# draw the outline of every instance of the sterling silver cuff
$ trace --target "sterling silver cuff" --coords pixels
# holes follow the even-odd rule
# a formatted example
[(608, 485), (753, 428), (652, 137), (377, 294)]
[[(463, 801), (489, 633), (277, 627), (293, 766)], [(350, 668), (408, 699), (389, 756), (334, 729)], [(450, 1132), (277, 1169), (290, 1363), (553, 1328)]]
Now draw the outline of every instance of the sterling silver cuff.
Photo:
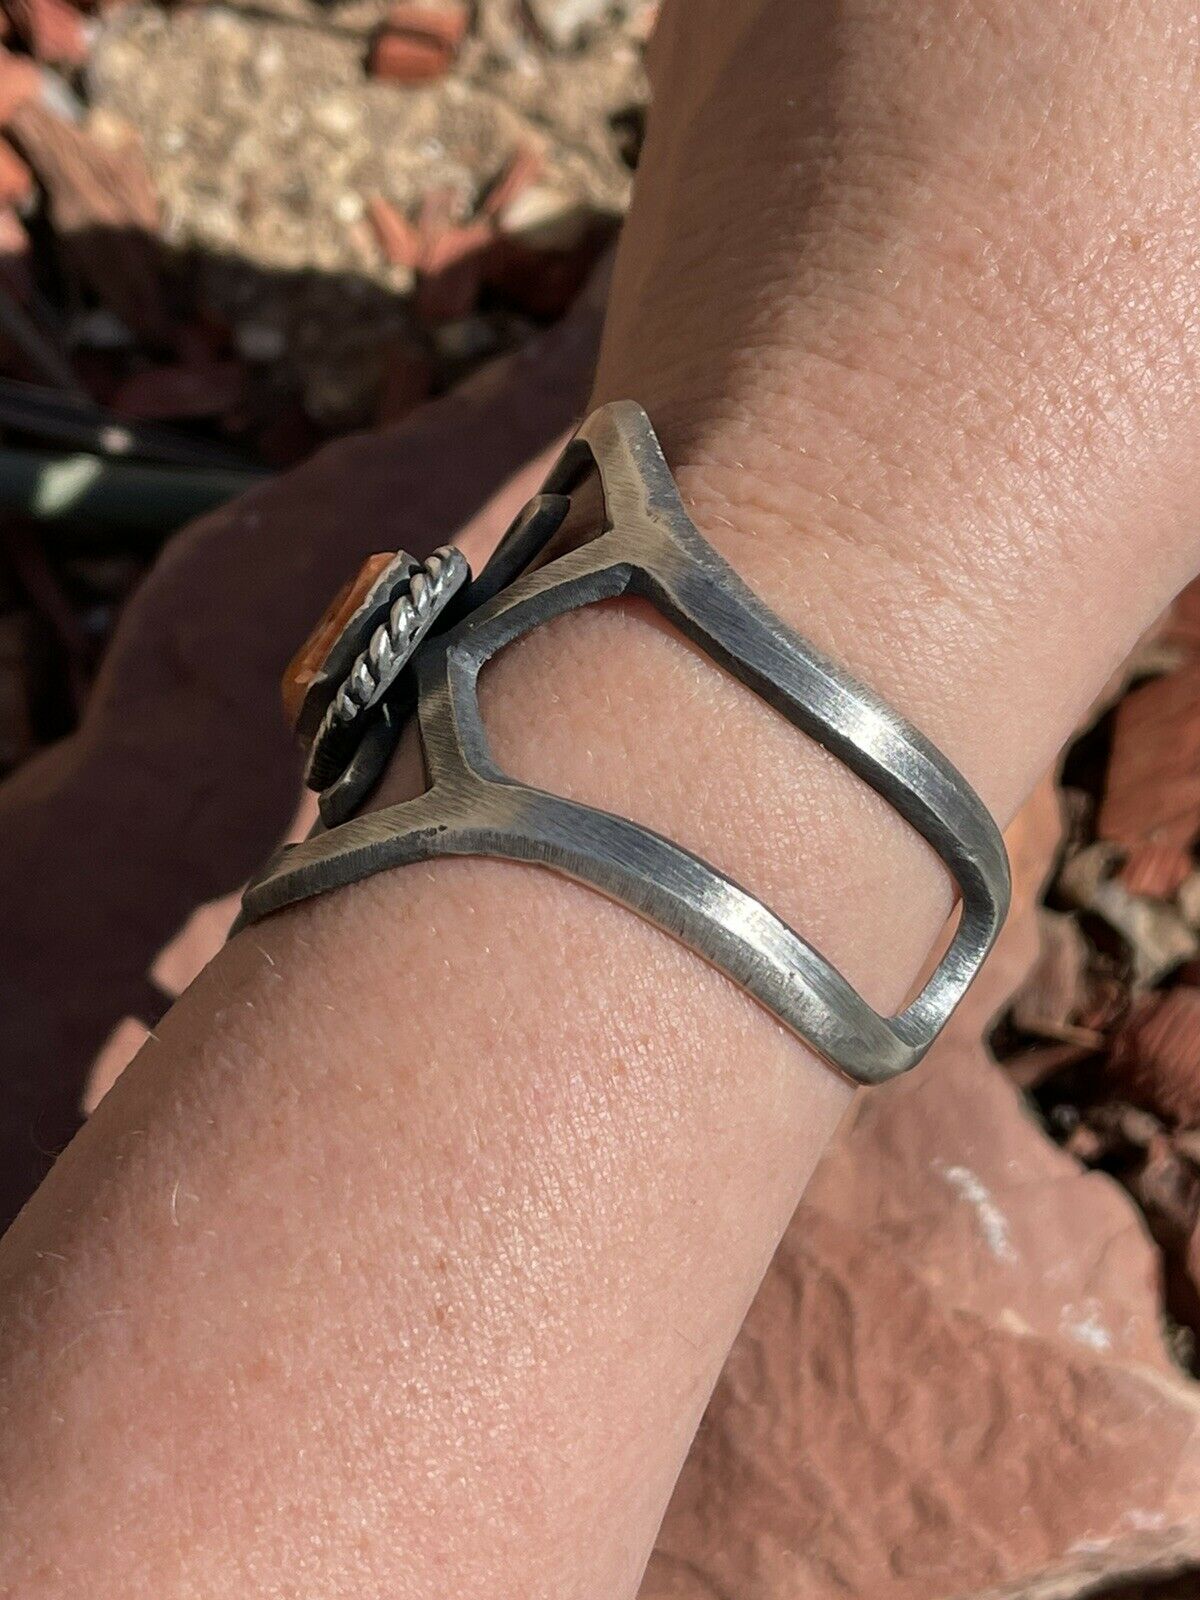
[[(943, 1027), (991, 948), (1008, 907), (1009, 873), (1003, 841), (984, 805), (960, 775), (916, 729), (773, 614), (697, 531), (685, 511), (648, 419), (637, 404), (619, 401), (594, 412), (576, 434), (539, 496), (522, 512), (481, 574), (470, 582), (460, 552), (437, 552), (432, 570), (398, 557), (328, 654), (348, 676), (322, 675), (302, 723), (337, 733), (334, 758), (310, 764), (321, 775), (323, 830), (279, 853), (245, 892), (241, 924), (385, 869), (444, 856), (488, 856), (538, 863), (595, 888), (673, 935), (741, 986), (848, 1078), (876, 1085), (916, 1065)], [(935, 849), (960, 889), (961, 906), (953, 938), (925, 987), (901, 1013), (887, 1018), (874, 1011), (835, 968), (762, 902), (688, 850), (629, 820), (519, 783), (495, 765), (481, 720), (476, 685), (483, 664), (519, 637), (571, 609), (628, 594), (646, 599), (702, 650), (875, 789)], [(407, 716), (415, 709), (430, 787), (420, 797), (364, 815), (352, 815), (373, 787)], [(555, 548), (574, 494), (594, 471), (603, 495), (603, 531), (583, 545)]]

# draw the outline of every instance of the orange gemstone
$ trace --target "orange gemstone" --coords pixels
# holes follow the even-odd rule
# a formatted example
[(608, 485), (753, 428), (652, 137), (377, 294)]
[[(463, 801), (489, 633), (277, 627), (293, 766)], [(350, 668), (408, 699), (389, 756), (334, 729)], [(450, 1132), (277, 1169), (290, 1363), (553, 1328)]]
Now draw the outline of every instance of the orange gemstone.
[(353, 579), (343, 586), (285, 669), (281, 685), (284, 708), (290, 725), (296, 726), (309, 687), (323, 666), (335, 641), (382, 571), (395, 557), (396, 552), (382, 552), (369, 556)]

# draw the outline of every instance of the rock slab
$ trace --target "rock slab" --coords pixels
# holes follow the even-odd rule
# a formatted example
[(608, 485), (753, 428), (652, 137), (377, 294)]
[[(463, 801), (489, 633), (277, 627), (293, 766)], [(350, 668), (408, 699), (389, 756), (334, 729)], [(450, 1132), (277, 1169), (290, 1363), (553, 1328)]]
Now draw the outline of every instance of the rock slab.
[(979, 1042), (983, 1025), (1027, 968), (1035, 946), (1031, 906), (1058, 834), (1053, 798), (1047, 789), (1023, 816), (1012, 839), (1019, 908), (972, 1000), (922, 1070), (860, 1100), (795, 1216), (723, 1374), (674, 1495), (640, 1600), (1050, 1600), (1092, 1592), (1100, 1582), (1180, 1569), (1200, 1557), (1200, 1392), (1174, 1370), (1161, 1341), (1160, 1262), (1132, 1206), (1108, 1178), (1086, 1171), (1049, 1141)]

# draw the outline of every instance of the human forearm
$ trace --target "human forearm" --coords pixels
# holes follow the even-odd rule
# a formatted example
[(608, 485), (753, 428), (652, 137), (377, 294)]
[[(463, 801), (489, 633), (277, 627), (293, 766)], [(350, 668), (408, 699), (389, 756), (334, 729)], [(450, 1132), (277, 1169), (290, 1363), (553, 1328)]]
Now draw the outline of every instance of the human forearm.
[[(13, 1310), (4, 1359), (8, 1579), (25, 1593), (155, 1594), (619, 1595), (630, 1593), (689, 1434), (751, 1292), (847, 1092), (732, 986), (668, 939), (585, 891), (530, 869), (465, 861), (387, 875), (248, 932), (206, 974), (65, 1159), (5, 1247)], [(599, 395), (631, 393), (651, 408), (699, 524), (768, 600), (939, 740), (1001, 817), (1010, 813), (1114, 658), (1181, 577), (1193, 551), (1177, 535), (1178, 408), (1186, 405), (1187, 315), (1171, 321), (1176, 382), (1153, 417), (1128, 377), (1149, 359), (1128, 333), (1065, 367), (1081, 339), (1074, 317), (1018, 319), (1018, 298), (983, 299), (992, 257), (973, 254), (953, 208), (931, 242), (884, 180), (842, 175), (822, 206), (759, 205), (778, 235), (738, 212), (738, 184), (764, 195), (840, 130), (805, 126), (797, 150), (740, 130), (739, 75), (717, 78), (709, 108), (734, 107), (720, 135), (679, 131), (683, 156), (651, 149), (618, 283)], [(570, 617), (512, 650), (488, 677), (484, 706), (496, 753), (509, 770), (655, 824), (761, 892), (882, 1006), (900, 1000), (948, 905), (942, 874), (884, 807), (760, 703), (634, 609)], [(892, 116), (902, 137), (939, 86), (917, 68)], [(763, 7), (762, 36), (808, 49), (794, 30), (812, 11)], [(758, 60), (753, 81), (763, 106), (787, 100), (776, 63)], [(1164, 238), (1145, 240), (1143, 300), (1159, 292)], [(714, 188), (737, 226), (728, 241), (703, 231)], [(1049, 303), (1077, 304), (1093, 284), (1063, 270)], [(942, 52), (936, 70), (953, 84), (962, 69)], [(997, 154), (974, 181), (996, 187)], [(984, 375), (976, 341), (992, 328)]]

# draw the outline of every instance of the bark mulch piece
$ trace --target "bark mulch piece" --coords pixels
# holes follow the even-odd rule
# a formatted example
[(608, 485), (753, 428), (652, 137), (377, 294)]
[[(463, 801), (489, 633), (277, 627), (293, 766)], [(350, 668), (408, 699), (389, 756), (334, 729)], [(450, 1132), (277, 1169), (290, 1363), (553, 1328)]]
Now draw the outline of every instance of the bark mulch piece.
[(468, 16), (465, 6), (455, 5), (430, 6), (415, 4), (398, 4), (392, 8), (372, 42), (368, 59), (368, 70), (371, 76), (403, 84), (415, 84), (443, 78), (451, 69), (467, 32)]
[(104, 144), (81, 128), (39, 105), (28, 102), (10, 118), (10, 133), (47, 193), (49, 215), (65, 267), (128, 326), (155, 342), (165, 342), (171, 326), (166, 306), (162, 254), (158, 239), (159, 205), (134, 135), (114, 147)]
[(43, 80), (42, 72), (35, 62), (25, 56), (17, 56), (0, 45), (0, 127), (6, 126), (15, 112), (22, 106), (37, 99), (41, 93)]
[(38, 61), (74, 69), (83, 67), (91, 51), (86, 25), (80, 11), (66, 0), (4, 0), (3, 10), (18, 35)]
[(544, 172), (545, 162), (543, 152), (530, 143), (522, 143), (517, 149), (486, 191), (479, 205), (480, 214), (493, 219), (502, 226), (505, 210), (539, 180)]
[(539, 320), (552, 320), (563, 314), (577, 295), (613, 230), (598, 217), (572, 221), (572, 238), (566, 246), (539, 244), (507, 231), (508, 212), (538, 182), (544, 163), (541, 151), (530, 142), (519, 145), (484, 192), (473, 216), (459, 219), (455, 193), (434, 185), (424, 196), (415, 222), (378, 194), (368, 201), (367, 217), (388, 260), (417, 274), (413, 306), (418, 323), (429, 329), (466, 318), (473, 312), (485, 287), (498, 292), (502, 299)]
[(495, 240), (494, 226), (488, 219), (480, 219), (461, 225), (448, 225), (424, 241), (414, 304), (419, 321), (429, 327), (460, 320), (469, 314), (478, 300), (486, 274), (487, 261)]

